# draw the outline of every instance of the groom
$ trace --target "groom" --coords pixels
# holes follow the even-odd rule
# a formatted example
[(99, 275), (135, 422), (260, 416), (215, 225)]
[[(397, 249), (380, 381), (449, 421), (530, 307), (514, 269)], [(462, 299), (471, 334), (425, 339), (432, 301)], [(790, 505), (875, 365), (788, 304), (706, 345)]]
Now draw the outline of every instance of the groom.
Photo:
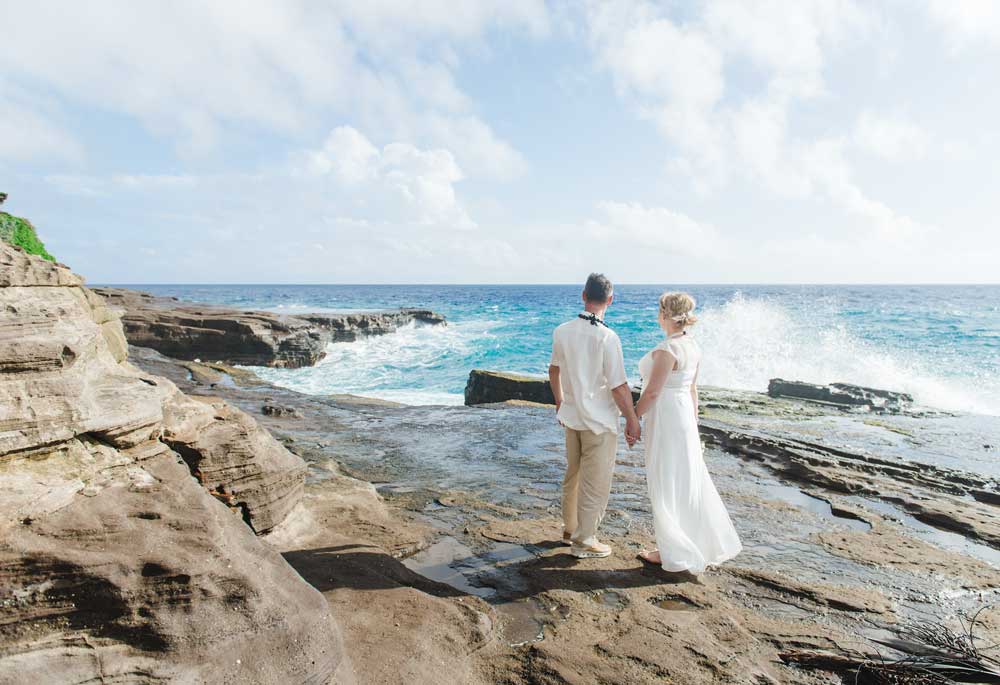
[(613, 285), (603, 274), (589, 275), (582, 294), (584, 312), (555, 329), (549, 372), (550, 385), (556, 402), (558, 419), (565, 428), (567, 468), (563, 483), (562, 506), (564, 527), (563, 544), (571, 544), (571, 554), (579, 558), (608, 557), (612, 548), (598, 541), (596, 532), (607, 506), (616, 454), (620, 413), (626, 417), (626, 439), (630, 447), (640, 436), (640, 430), (625, 372), (621, 343), (618, 336), (604, 323), (604, 314), (613, 301)]

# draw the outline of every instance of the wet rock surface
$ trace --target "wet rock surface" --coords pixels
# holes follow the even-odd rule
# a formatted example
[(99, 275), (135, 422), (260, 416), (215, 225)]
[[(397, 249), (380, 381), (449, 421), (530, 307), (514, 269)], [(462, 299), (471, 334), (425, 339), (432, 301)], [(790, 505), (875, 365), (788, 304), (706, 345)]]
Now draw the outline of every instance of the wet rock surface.
[(781, 379), (770, 379), (767, 393), (772, 397), (783, 397), (808, 400), (848, 408), (864, 408), (872, 411), (897, 413), (905, 410), (913, 404), (913, 397), (909, 394), (842, 383), (832, 383), (825, 386), (798, 381), (788, 381)]
[[(620, 445), (610, 506), (601, 532), (616, 552), (608, 559), (575, 561), (559, 543), (559, 484), (563, 469), (562, 436), (548, 406), (404, 407), (360, 399), (306, 396), (244, 378), (210, 387), (194, 383), (184, 367), (151, 351), (133, 350), (138, 365), (171, 378), (193, 393), (217, 393), (248, 412), (259, 413), (263, 399), (298, 410), (303, 419), (259, 418), (281, 441), (310, 464), (304, 506), (321, 525), (293, 525), (295, 511), (273, 534), (292, 565), (321, 589), (328, 602), (350, 612), (348, 633), (373, 636), (371, 646), (347, 646), (363, 682), (366, 663), (378, 669), (384, 659), (419, 682), (438, 682), (430, 672), (453, 668), (459, 682), (526, 683), (717, 683), (842, 683), (841, 675), (818, 668), (805, 670), (781, 659), (791, 651), (871, 650), (870, 637), (885, 637), (913, 620), (932, 619), (955, 625), (963, 614), (991, 602), (1000, 585), (1000, 554), (994, 544), (993, 504), (1000, 467), (982, 445), (1000, 443), (1000, 420), (989, 416), (848, 414), (835, 407), (756, 393), (705, 388), (702, 397), (706, 460), (746, 547), (735, 561), (697, 577), (664, 573), (639, 562), (634, 555), (652, 545), (641, 452)], [(374, 651), (395, 639), (419, 651), (380, 657)], [(997, 641), (1000, 618), (989, 609), (985, 640)]]
[[(339, 628), (323, 598), (245, 524), (267, 529), (282, 520), (302, 489), (305, 466), (243, 412), (221, 401), (186, 398), (171, 381), (141, 371), (126, 361), (127, 347), (116, 313), (66, 268), (0, 245), (0, 683), (47, 682), (323, 682), (349, 670), (340, 641)], [(211, 487), (233, 498), (223, 503), (209, 493)], [(204, 485), (191, 476), (193, 461), (199, 465)]]
[(431, 325), (445, 324), (444, 317), (428, 310), (411, 309), (366, 313), (283, 315), (185, 303), (174, 298), (158, 297), (144, 292), (118, 288), (94, 288), (112, 305), (125, 311), (122, 318), (127, 339), (133, 344), (155, 349), (168, 356), (184, 360), (201, 360), (239, 365), (295, 368), (313, 365), (324, 357), (327, 344), (334, 342), (348, 342), (366, 336), (387, 334), (413, 322)]

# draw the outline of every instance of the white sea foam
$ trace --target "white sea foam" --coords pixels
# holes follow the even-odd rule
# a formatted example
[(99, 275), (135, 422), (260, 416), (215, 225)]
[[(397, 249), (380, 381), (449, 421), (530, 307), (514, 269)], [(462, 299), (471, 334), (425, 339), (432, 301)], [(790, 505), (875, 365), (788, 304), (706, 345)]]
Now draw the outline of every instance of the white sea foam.
[(463, 404), (463, 395), (445, 390), (461, 359), (473, 352), (475, 343), (491, 337), (490, 330), (496, 323), (489, 321), (473, 321), (437, 326), (429, 326), (412, 323), (389, 335), (364, 338), (351, 343), (331, 343), (327, 349), (327, 356), (314, 367), (298, 369), (281, 369), (259, 368), (255, 370), (261, 377), (278, 385), (309, 394), (319, 395), (349, 393), (409, 404)]
[(931, 351), (917, 348), (891, 351), (877, 347), (854, 334), (845, 325), (833, 325), (826, 311), (796, 312), (769, 300), (737, 296), (722, 306), (703, 311), (696, 332), (705, 356), (699, 380), (702, 384), (741, 389), (765, 390), (770, 379), (775, 377), (819, 383), (845, 382), (911, 393), (919, 404), (943, 409), (1000, 415), (1000, 377), (965, 369), (950, 369)]

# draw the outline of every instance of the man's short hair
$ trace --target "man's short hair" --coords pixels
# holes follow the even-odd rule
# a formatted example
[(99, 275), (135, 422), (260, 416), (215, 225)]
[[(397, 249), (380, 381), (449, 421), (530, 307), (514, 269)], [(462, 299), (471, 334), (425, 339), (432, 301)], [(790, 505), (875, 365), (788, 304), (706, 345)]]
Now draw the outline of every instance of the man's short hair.
[(584, 296), (588, 302), (601, 303), (607, 302), (611, 297), (613, 290), (613, 286), (609, 279), (602, 274), (598, 273), (593, 273), (589, 275), (584, 288)]

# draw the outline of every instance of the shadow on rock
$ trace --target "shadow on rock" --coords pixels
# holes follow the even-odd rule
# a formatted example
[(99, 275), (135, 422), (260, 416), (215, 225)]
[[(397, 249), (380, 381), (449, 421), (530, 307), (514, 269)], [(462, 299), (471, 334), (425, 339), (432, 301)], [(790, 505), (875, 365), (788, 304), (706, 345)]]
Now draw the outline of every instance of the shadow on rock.
[(436, 597), (461, 597), (467, 594), (448, 585), (430, 580), (409, 569), (398, 560), (374, 546), (359, 544), (347, 544), (338, 546), (285, 552), (281, 555), (307, 582), (322, 592), (345, 588), (357, 590), (382, 590), (405, 586), (414, 588)]
[[(621, 568), (621, 559), (613, 557), (601, 560), (579, 559), (567, 553), (547, 555), (502, 568), (479, 579), (483, 585), (496, 589), (499, 596), (496, 601), (515, 601), (529, 598), (552, 590), (566, 590), (581, 593), (593, 593), (602, 591), (699, 582), (697, 577), (687, 573), (668, 573), (652, 567), (638, 566)], [(598, 564), (605, 565), (615, 564), (618, 568), (594, 567)], [(457, 566), (467, 562), (459, 561)]]

